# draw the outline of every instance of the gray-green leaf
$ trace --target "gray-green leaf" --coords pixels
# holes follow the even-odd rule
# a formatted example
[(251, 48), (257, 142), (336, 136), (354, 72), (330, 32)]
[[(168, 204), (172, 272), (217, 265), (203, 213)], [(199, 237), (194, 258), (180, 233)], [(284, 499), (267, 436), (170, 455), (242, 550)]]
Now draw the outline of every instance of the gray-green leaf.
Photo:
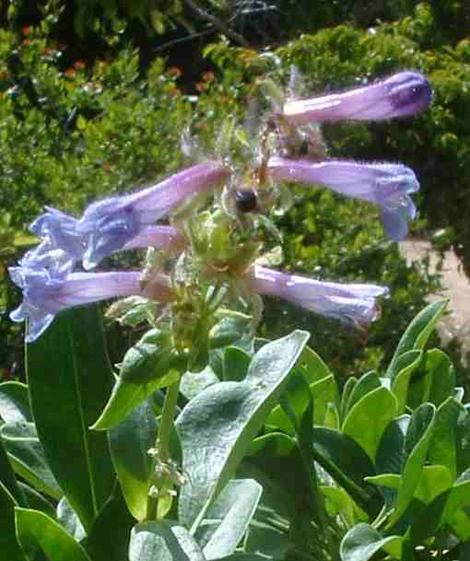
[(295, 331), (288, 336), (265, 345), (256, 353), (251, 362), (245, 379), (240, 382), (222, 382), (211, 386), (202, 392), (185, 407), (177, 421), (177, 427), (180, 437), (183, 453), (183, 470), (189, 481), (182, 487), (179, 501), (180, 520), (188, 526), (193, 524), (203, 508), (207, 508), (231, 477), (244, 454), (247, 447), (262, 425), (281, 392), (289, 374), (296, 362), (309, 337), (308, 333), (301, 331)]

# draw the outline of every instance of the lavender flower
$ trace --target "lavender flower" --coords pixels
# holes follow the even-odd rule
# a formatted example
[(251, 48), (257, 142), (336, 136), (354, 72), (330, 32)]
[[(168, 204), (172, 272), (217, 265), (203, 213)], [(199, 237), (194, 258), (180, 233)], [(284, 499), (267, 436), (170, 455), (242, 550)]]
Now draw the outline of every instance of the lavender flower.
[(171, 176), (162, 182), (133, 194), (117, 197), (112, 197), (90, 205), (77, 225), (76, 230), (80, 235), (86, 236), (87, 242), (87, 247), (83, 257), (83, 264), (86, 269), (93, 268), (103, 257), (122, 248), (140, 233), (144, 227), (151, 225), (189, 197), (196, 194), (206, 192), (220, 185), (227, 179), (230, 171), (221, 164), (213, 160), (191, 167)]
[[(48, 207), (46, 212), (38, 217), (30, 226), (30, 230), (42, 239), (41, 243), (31, 250), (27, 252), (20, 262), (22, 266), (30, 265), (34, 267), (42, 267), (46, 269), (52, 269), (54, 275), (58, 275), (60, 270), (64, 274), (71, 273), (76, 262), (82, 259), (86, 249), (86, 236), (78, 233), (76, 228), (78, 220), (58, 210)], [(146, 247), (150, 246), (170, 251), (182, 248), (185, 243), (183, 235), (174, 227), (167, 225), (154, 225), (142, 228), (122, 249), (126, 250)]]
[(184, 237), (180, 231), (174, 227), (167, 225), (152, 225), (144, 228), (123, 247), (124, 250), (147, 247), (153, 247), (169, 251), (182, 249), (186, 243)]
[(248, 283), (251, 289), (260, 294), (277, 296), (304, 308), (325, 316), (333, 317), (345, 322), (364, 328), (378, 316), (379, 309), (375, 298), (388, 295), (388, 288), (369, 284), (343, 284), (320, 281), (298, 275), (292, 275), (256, 265), (251, 270), (248, 277)]
[(67, 308), (115, 297), (120, 297), (132, 295), (142, 295), (143, 291), (140, 282), (141, 272), (74, 273), (64, 276), (53, 276), (50, 271), (40, 267), (36, 268), (22, 266), (9, 268), (10, 278), (23, 292), (23, 303), (9, 315), (12, 320), (18, 322), (28, 319), (28, 327), (26, 341), (31, 342), (40, 336), (50, 324), (58, 312)]
[(275, 179), (305, 183), (316, 183), (324, 185), (341, 194), (350, 197), (372, 202), (380, 207), (382, 221), (386, 233), (392, 240), (399, 241), (406, 236), (408, 229), (408, 218), (414, 219), (416, 212), (416, 208), (408, 194), (419, 191), (419, 184), (413, 171), (409, 168), (400, 164), (376, 163), (367, 164), (350, 161), (331, 160), (317, 163), (309, 160), (295, 160), (278, 157), (272, 157), (268, 163), (269, 175)]
[(333, 94), (306, 100), (297, 100), (286, 102), (283, 108), (283, 115), (291, 124), (300, 125), (313, 122), (336, 121), (345, 119), (358, 120), (381, 120), (412, 115), (426, 108), (430, 104), (432, 93), (431, 86), (426, 78), (418, 72), (408, 71), (395, 74), (387, 79), (368, 86), (358, 88), (339, 94)]
[(85, 244), (83, 238), (77, 233), (76, 228), (78, 223), (77, 219), (65, 213), (51, 207), (46, 207), (46, 212), (39, 216), (29, 227), (30, 231), (54, 248), (60, 248), (69, 254), (71, 258), (77, 260), (81, 259), (85, 248)]

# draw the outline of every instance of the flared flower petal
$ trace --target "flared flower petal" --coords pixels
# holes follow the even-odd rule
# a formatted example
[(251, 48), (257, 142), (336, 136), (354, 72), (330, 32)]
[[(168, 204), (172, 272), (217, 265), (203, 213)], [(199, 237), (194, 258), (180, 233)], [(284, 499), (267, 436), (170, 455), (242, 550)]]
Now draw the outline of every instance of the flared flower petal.
[(107, 255), (122, 248), (142, 231), (147, 226), (151, 225), (174, 209), (190, 197), (199, 193), (207, 192), (223, 184), (229, 175), (229, 170), (220, 163), (213, 161), (209, 161), (191, 167), (171, 176), (162, 182), (130, 195), (109, 198), (92, 204), (88, 207), (77, 225), (77, 233), (86, 236), (87, 246), (83, 258), (83, 264), (85, 269), (93, 268)]
[(432, 89), (427, 79), (420, 72), (410, 71), (397, 73), (386, 79), (371, 85), (353, 89), (342, 93), (323, 96), (310, 99), (289, 101), (284, 104), (283, 114), (288, 121), (296, 125), (300, 125), (315, 122), (346, 120), (382, 120), (412, 115), (423, 110), (429, 105), (432, 95)]
[[(53, 276), (66, 275), (72, 272), (77, 261), (81, 260), (86, 250), (86, 235), (78, 234), (74, 228), (79, 221), (66, 214), (54, 209), (48, 209), (46, 213), (42, 214), (29, 228), (43, 240), (24, 255), (20, 262), (20, 266), (27, 266), (34, 269), (39, 267), (49, 270)], [(170, 225), (153, 225), (143, 227), (135, 236), (120, 249), (127, 250), (139, 248), (153, 247), (168, 251), (176, 251), (183, 248), (186, 240), (180, 231)]]
[(419, 191), (419, 184), (413, 170), (401, 164), (377, 163), (361, 163), (352, 161), (332, 160), (321, 162), (313, 162), (309, 160), (296, 160), (278, 157), (272, 157), (268, 163), (268, 173), (273, 179), (312, 184), (319, 184), (324, 185), (345, 196), (371, 202), (379, 206), (385, 231), (390, 238), (396, 241), (403, 239), (406, 235), (408, 230), (408, 218), (413, 219), (417, 212), (409, 194)]
[(46, 211), (37, 218), (29, 227), (30, 231), (42, 240), (48, 242), (52, 248), (60, 248), (70, 255), (71, 259), (80, 260), (85, 250), (85, 241), (76, 229), (78, 221), (77, 219), (65, 213), (51, 207), (46, 207)]
[(256, 265), (250, 271), (247, 278), (250, 288), (258, 294), (276, 296), (286, 300), (294, 304), (322, 315), (336, 318), (344, 322), (353, 324), (361, 328), (366, 328), (368, 324), (377, 318), (379, 310), (376, 299), (381, 296), (385, 296), (389, 293), (386, 287), (369, 284), (346, 284), (320, 281), (298, 275), (292, 275)]

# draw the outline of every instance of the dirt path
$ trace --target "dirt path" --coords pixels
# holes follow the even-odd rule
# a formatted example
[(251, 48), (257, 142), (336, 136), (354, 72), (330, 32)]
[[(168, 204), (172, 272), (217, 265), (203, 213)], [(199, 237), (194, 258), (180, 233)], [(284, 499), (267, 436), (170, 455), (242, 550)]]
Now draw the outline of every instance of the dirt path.
[[(429, 300), (445, 297), (449, 297), (449, 314), (439, 323), (439, 332), (444, 341), (457, 337), (461, 344), (463, 359), (470, 351), (470, 281), (464, 273), (458, 259), (451, 249), (445, 253), (440, 270), (442, 289), (439, 293), (431, 296)], [(400, 243), (400, 250), (408, 262), (418, 262), (429, 255), (432, 273), (437, 270), (440, 259), (439, 254), (433, 251), (429, 242), (417, 240), (411, 240)]]

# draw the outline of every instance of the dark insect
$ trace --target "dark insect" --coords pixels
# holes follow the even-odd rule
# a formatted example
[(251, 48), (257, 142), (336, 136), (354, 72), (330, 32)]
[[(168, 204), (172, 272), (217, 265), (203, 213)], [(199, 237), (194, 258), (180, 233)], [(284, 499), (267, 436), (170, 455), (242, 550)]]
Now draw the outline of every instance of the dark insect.
[(236, 207), (239, 212), (246, 213), (256, 210), (257, 206), (257, 197), (255, 191), (250, 189), (244, 189), (236, 191), (235, 196), (235, 201)]
[(299, 155), (301, 156), (305, 156), (309, 154), (309, 150), (310, 148), (308, 140), (304, 138), (301, 142), (298, 148)]

